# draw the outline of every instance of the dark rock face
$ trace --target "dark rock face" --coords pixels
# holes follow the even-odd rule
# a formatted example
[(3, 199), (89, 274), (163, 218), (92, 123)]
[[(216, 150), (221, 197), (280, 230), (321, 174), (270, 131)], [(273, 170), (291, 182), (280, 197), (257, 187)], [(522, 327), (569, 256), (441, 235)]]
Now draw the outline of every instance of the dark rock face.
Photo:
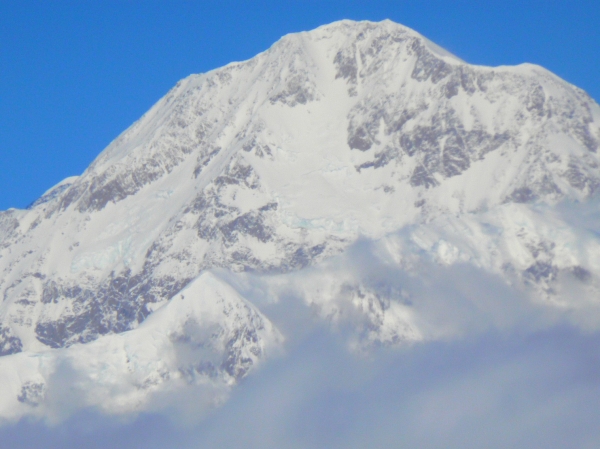
[(12, 331), (8, 327), (0, 327), (0, 356), (8, 355), (20, 352), (22, 351), (23, 347), (20, 339), (13, 335)]
[(23, 384), (21, 391), (17, 399), (19, 402), (35, 407), (39, 405), (45, 397), (46, 389), (46, 385), (42, 383), (38, 383), (29, 381)]
[(357, 149), (361, 151), (367, 151), (372, 147), (373, 143), (372, 138), (365, 127), (359, 127), (353, 130), (349, 129), (348, 145), (352, 149)]
[(351, 149), (366, 151), (380, 144), (377, 135), (380, 129), (380, 123), (384, 124), (386, 138), (396, 143), (375, 152), (373, 160), (357, 166), (358, 171), (365, 168), (380, 168), (394, 161), (399, 161), (403, 153), (412, 158), (418, 163), (411, 178), (411, 185), (429, 188), (440, 185), (433, 175), (438, 174), (444, 179), (460, 175), (470, 167), (472, 162), (480, 159), (511, 140), (508, 132), (492, 134), (480, 129), (465, 130), (453, 109), (441, 110), (433, 117), (431, 126), (420, 125), (409, 128), (405, 125), (412, 120), (417, 120), (421, 115), (426, 113), (426, 109), (407, 111), (395, 111), (392, 105), (397, 105), (399, 100), (386, 99), (367, 104), (362, 104), (355, 108), (349, 117), (348, 144)]
[(272, 104), (278, 103), (282, 103), (288, 106), (293, 107), (299, 104), (304, 105), (314, 100), (316, 96), (314, 90), (309, 87), (305, 79), (301, 76), (297, 75), (288, 82), (285, 89), (270, 99)]
[(509, 197), (512, 202), (519, 203), (527, 203), (534, 202), (538, 197), (536, 193), (529, 187), (521, 187), (523, 188), (516, 189)]
[(410, 184), (415, 187), (424, 186), (422, 187), (428, 188), (435, 187), (439, 185), (439, 183), (427, 170), (424, 166), (420, 165), (415, 168), (412, 174), (410, 180)]
[[(258, 358), (263, 356), (260, 333), (265, 331), (265, 321), (257, 312), (246, 304), (237, 304), (233, 305), (229, 304), (224, 307), (223, 313), (232, 319), (232, 328), (215, 323), (201, 325), (193, 320), (186, 322), (182, 333), (171, 336), (176, 351), (180, 348), (185, 348), (186, 353), (210, 353), (214, 356), (208, 359), (197, 356), (198, 361), (183, 368), (181, 372), (188, 381), (192, 381), (197, 375), (209, 377), (213, 379), (224, 373), (236, 380), (243, 378), (254, 365), (254, 361), (247, 352)], [(237, 318), (245, 318), (243, 322), (238, 322)]]
[(319, 98), (315, 84), (312, 78), (311, 73), (304, 65), (306, 57), (302, 49), (290, 49), (293, 56), (286, 68), (287, 72), (285, 77), (280, 76), (277, 83), (279, 86), (274, 94), (270, 96), (269, 100), (271, 104), (281, 103), (290, 107), (294, 107), (297, 105), (304, 105)]
[[(77, 210), (81, 212), (102, 210), (110, 202), (115, 203), (135, 194), (144, 186), (153, 182), (169, 173), (184, 160), (186, 155), (190, 153), (193, 148), (179, 145), (164, 153), (159, 152), (146, 160), (132, 170), (123, 171), (120, 166), (113, 166), (95, 178), (86, 186), (78, 199)], [(67, 207), (72, 201), (65, 201), (63, 207)]]
[(400, 151), (398, 148), (390, 147), (386, 147), (385, 149), (376, 153), (373, 160), (359, 165), (356, 168), (359, 172), (363, 169), (369, 168), (373, 168), (375, 169), (383, 167), (387, 165), (391, 162), (400, 158)]
[(556, 279), (558, 273), (558, 269), (550, 263), (538, 261), (525, 270), (525, 277), (536, 282), (540, 282), (541, 280), (552, 281)]
[(29, 205), (26, 209), (31, 209), (45, 203), (47, 203), (55, 199), (60, 197), (73, 183), (64, 183), (41, 197)]
[(241, 235), (245, 234), (255, 237), (262, 242), (266, 242), (272, 239), (274, 233), (272, 229), (266, 225), (263, 216), (260, 215), (260, 211), (251, 211), (239, 216), (225, 225), (219, 228), (223, 236), (226, 241), (236, 241), (236, 234)]
[(15, 238), (19, 227), (19, 221), (16, 217), (14, 211), (0, 211), (0, 234), (3, 238), (0, 241), (0, 249), (7, 246), (11, 244), (13, 239)]
[(337, 70), (336, 79), (344, 79), (348, 84), (348, 92), (350, 96), (357, 96), (358, 72), (358, 68), (356, 58), (356, 47), (354, 46), (338, 52), (333, 61)]
[[(342, 78), (354, 85), (381, 67), (370, 59), (376, 48), (386, 42), (405, 46), (407, 54), (415, 56), (415, 63), (410, 77), (421, 83), (431, 83), (433, 90), (442, 98), (434, 105), (423, 104), (406, 110), (401, 107), (407, 102), (402, 93), (390, 96), (371, 96), (355, 105), (348, 117), (349, 122), (347, 142), (350, 149), (366, 152), (376, 148), (373, 160), (357, 165), (357, 170), (383, 167), (394, 161), (399, 161), (403, 154), (415, 159), (416, 167), (411, 179), (412, 186), (434, 187), (439, 184), (434, 175), (438, 174), (443, 178), (458, 176), (468, 169), (474, 161), (510, 142), (512, 134), (508, 131), (493, 133), (476, 123), (471, 129), (465, 129), (459, 114), (448, 101), (462, 90), (468, 95), (487, 90), (487, 86), (496, 75), (478, 72), (467, 66), (449, 64), (431, 52), (422, 41), (400, 34), (383, 36), (373, 40), (372, 46), (366, 50), (354, 45), (339, 51), (333, 60), (337, 69), (336, 78)], [(525, 109), (532, 113), (543, 113), (545, 101), (543, 90), (534, 88), (529, 96), (530, 100)], [(357, 64), (357, 58), (362, 61), (361, 69)], [(421, 123), (415, 126), (409, 126), (414, 123)]]
[(86, 343), (106, 334), (123, 332), (131, 329), (144, 320), (150, 313), (147, 305), (170, 298), (183, 288), (190, 279), (160, 278), (152, 275), (151, 267), (146, 267), (145, 271), (134, 275), (128, 270), (119, 274), (114, 273), (100, 286), (87, 287), (51, 280), (44, 284), (41, 302), (44, 304), (66, 302), (71, 312), (63, 315), (60, 319), (51, 321), (40, 321), (34, 328), (39, 341), (53, 348), (65, 347), (77, 343)]
[(327, 246), (326, 244), (321, 244), (310, 247), (297, 246), (293, 252), (294, 253), (289, 254), (282, 264), (283, 271), (290, 271), (296, 269), (301, 269), (306, 267), (315, 262), (320, 255), (326, 250)]
[(410, 77), (419, 81), (425, 81), (430, 80), (435, 84), (452, 73), (452, 68), (442, 60), (434, 56), (425, 46), (421, 41), (414, 40), (409, 48), (417, 56), (417, 60)]
[(530, 90), (527, 100), (526, 109), (530, 112), (539, 117), (543, 117), (545, 115), (545, 111), (544, 107), (546, 100), (544, 92), (543, 87), (539, 85), (537, 85)]
[[(255, 325), (256, 326), (236, 329), (229, 339), (226, 344), (226, 351), (225, 356), (219, 368), (220, 370), (225, 372), (237, 380), (243, 378), (253, 366), (253, 360), (243, 356), (241, 348), (246, 345), (255, 347), (259, 340), (257, 331), (263, 328), (262, 322)], [(255, 351), (254, 355), (258, 356), (263, 355)]]
[(337, 70), (336, 79), (339, 78), (345, 79), (352, 84), (356, 84), (358, 71), (356, 60), (354, 55), (347, 52), (344, 53), (341, 51), (336, 54), (334, 61), (335, 66), (336, 64)]
[(599, 143), (599, 139), (595, 138), (590, 132), (589, 126), (586, 124), (581, 126), (575, 127), (575, 134), (578, 138), (589, 151), (593, 153), (596, 153), (600, 145)]
[(567, 170), (565, 176), (571, 186), (579, 190), (588, 190), (593, 191), (595, 187), (595, 183), (585, 174), (584, 169), (579, 166), (575, 162), (571, 161)]
[(276, 208), (275, 204), (262, 210), (252, 211), (242, 214), (235, 208), (221, 203), (221, 194), (228, 185), (241, 186), (247, 189), (254, 190), (259, 188), (259, 178), (250, 166), (236, 160), (201, 194), (196, 198), (190, 209), (198, 218), (195, 225), (199, 238), (209, 241), (220, 239), (230, 246), (238, 241), (239, 235), (251, 235), (264, 242), (268, 241), (272, 235), (272, 231), (265, 221), (265, 213)]
[(448, 178), (453, 176), (457, 176), (469, 168), (470, 164), (469, 149), (461, 135), (455, 130), (451, 130), (447, 135), (446, 139), (443, 145), (441, 165), (441, 171), (444, 176)]

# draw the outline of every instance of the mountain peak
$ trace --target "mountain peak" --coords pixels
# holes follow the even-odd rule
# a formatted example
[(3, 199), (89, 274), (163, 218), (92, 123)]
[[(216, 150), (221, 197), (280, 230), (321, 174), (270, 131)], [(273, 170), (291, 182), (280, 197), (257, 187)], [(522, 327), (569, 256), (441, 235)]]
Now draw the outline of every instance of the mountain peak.
[[(357, 348), (375, 344), (397, 345), (438, 336), (418, 316), (419, 293), (379, 284), (335, 261), (352, 255), (352, 246), (368, 240), (379, 264), (403, 273), (417, 273), (429, 264), (443, 267), (466, 264), (513, 285), (525, 285), (550, 303), (569, 302), (560, 296), (559, 279), (573, 279), (587, 293), (597, 290), (600, 270), (592, 253), (599, 245), (594, 235), (586, 249), (573, 243), (572, 226), (542, 210), (566, 199), (585, 201), (600, 187), (600, 108), (586, 94), (545, 71), (529, 66), (491, 68), (470, 65), (444, 51), (414, 31), (392, 22), (355, 22), (347, 20), (287, 36), (256, 57), (184, 79), (105, 149), (81, 176), (63, 181), (25, 211), (0, 212), (0, 355), (11, 355), (22, 378), (6, 396), (9, 405), (28, 395), (27, 385), (47, 384), (41, 368), (22, 362), (27, 354), (43, 352), (51, 358), (81, 352), (91, 344), (120, 347), (161, 310), (195, 311), (190, 296), (205, 305), (204, 289), (222, 299), (207, 329), (182, 319), (160, 329), (162, 341), (202, 343), (206, 359), (164, 365), (158, 362), (164, 355), (159, 349), (144, 360), (152, 369), (142, 396), (164, 387), (183, 372), (189, 382), (211, 382), (217, 378), (233, 384), (268, 352), (266, 341), (281, 344), (280, 331), (244, 297), (244, 272), (260, 276), (261, 294), (279, 301), (285, 286), (299, 290), (298, 296), (327, 320), (355, 320)], [(309, 277), (299, 288), (291, 273)]]

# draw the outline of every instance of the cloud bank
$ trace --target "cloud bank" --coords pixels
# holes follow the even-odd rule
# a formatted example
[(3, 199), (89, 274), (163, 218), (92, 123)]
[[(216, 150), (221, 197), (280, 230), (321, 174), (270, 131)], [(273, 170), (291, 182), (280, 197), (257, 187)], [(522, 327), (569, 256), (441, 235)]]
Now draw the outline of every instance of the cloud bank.
[[(284, 336), (283, 352), (267, 360), (231, 391), (187, 385), (158, 392), (141, 413), (107, 414), (81, 400), (77, 387), (80, 373), (68, 362), (59, 366), (49, 381), (43, 419), (25, 419), (0, 427), (0, 449), (77, 447), (96, 448), (194, 448), (198, 447), (247, 448), (353, 448), (378, 447), (461, 448), (541, 447), (546, 448), (592, 448), (600, 438), (600, 357), (599, 315), (589, 291), (560, 278), (555, 286), (562, 295), (577, 295), (583, 306), (565, 308), (536, 299), (535, 288), (497, 276), (468, 263), (441, 264), (424, 253), (416, 252), (409, 265), (393, 262), (389, 242), (361, 240), (342, 255), (313, 268), (289, 274), (265, 275), (216, 271), (212, 274), (235, 288), (238, 293), (255, 304)], [(393, 238), (407, 245), (404, 234)], [(589, 217), (579, 226), (589, 228)], [(385, 328), (402, 329), (394, 335)]]
[[(416, 345), (400, 351), (378, 350), (368, 358), (358, 357), (347, 351), (343, 340), (322, 329), (313, 330), (309, 336), (294, 345), (284, 357), (272, 361), (244, 381), (226, 404), (201, 420), (180, 421), (182, 408), (175, 413), (167, 408), (160, 413), (144, 414), (128, 421), (109, 417), (90, 410), (78, 413), (54, 428), (26, 420), (0, 430), (0, 447), (23, 448), (27, 447), (150, 448), (244, 447), (249, 448), (354, 448), (377, 447), (464, 448), (489, 447), (592, 448), (600, 437), (600, 416), (597, 412), (600, 398), (600, 360), (597, 349), (600, 339), (597, 334), (585, 335), (570, 327), (556, 327), (524, 336), (488, 332), (476, 338)], [(194, 414), (193, 397), (188, 396), (189, 413)]]

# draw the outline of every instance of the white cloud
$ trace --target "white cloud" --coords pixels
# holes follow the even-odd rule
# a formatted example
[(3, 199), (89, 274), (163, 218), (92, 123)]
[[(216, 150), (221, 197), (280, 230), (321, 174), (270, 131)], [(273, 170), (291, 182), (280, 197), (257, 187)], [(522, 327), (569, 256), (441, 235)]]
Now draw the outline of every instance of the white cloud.
[[(412, 260), (410, 269), (391, 262), (377, 242), (360, 241), (346, 253), (318, 267), (284, 275), (268, 276), (215, 272), (260, 309), (285, 336), (285, 351), (251, 373), (231, 394), (213, 394), (199, 386), (167, 390), (153, 396), (143, 413), (110, 416), (86, 405), (76, 387), (79, 374), (68, 364), (60, 365), (49, 383), (45, 408), (52, 411), (51, 421), (24, 421), (0, 428), (0, 447), (98, 447), (129, 448), (133, 447), (312, 448), (416, 447), (423, 448), (502, 448), (506, 447), (587, 448), (600, 438), (600, 361), (597, 357), (599, 310), (574, 281), (561, 277), (556, 287), (559, 294), (571, 294), (584, 303), (569, 309), (535, 299), (535, 291), (465, 263), (441, 264), (424, 256)], [(381, 310), (386, 314), (395, 302), (410, 310), (407, 321), (422, 337), (394, 347), (380, 347), (375, 339), (368, 340), (373, 316), (365, 315), (361, 303), (344, 294), (343, 285), (355, 286), (389, 301)], [(350, 349), (352, 343), (366, 338), (368, 345), (358, 352)]]

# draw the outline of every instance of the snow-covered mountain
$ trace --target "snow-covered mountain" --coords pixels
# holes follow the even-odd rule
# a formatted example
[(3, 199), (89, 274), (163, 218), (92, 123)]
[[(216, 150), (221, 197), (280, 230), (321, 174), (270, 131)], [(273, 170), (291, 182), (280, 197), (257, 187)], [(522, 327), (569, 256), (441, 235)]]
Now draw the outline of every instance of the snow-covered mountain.
[(600, 108), (587, 94), (537, 65), (486, 67), (467, 64), (406, 27), (387, 21), (381, 23), (340, 21), (309, 32), (287, 35), (257, 57), (180, 81), (163, 99), (105, 149), (81, 176), (65, 179), (25, 210), (0, 211), (0, 416), (8, 418), (45, 413), (52, 381), (67, 364), (75, 376), (81, 403), (117, 413), (145, 409), (155, 394), (189, 384), (205, 384), (212, 404), (225, 399), (228, 389), (265, 357), (284, 346), (285, 329), (278, 329), (260, 309), (263, 302), (276, 302), (291, 291), (326, 321), (351, 323), (356, 348), (441, 338), (446, 334), (419, 312), (419, 294), (351, 267), (357, 245), (365, 244), (381, 265), (417, 278), (428, 267), (470, 266), (531, 294), (527, 300), (569, 312), (597, 304), (600, 284), (600, 237), (581, 213), (600, 184)]

